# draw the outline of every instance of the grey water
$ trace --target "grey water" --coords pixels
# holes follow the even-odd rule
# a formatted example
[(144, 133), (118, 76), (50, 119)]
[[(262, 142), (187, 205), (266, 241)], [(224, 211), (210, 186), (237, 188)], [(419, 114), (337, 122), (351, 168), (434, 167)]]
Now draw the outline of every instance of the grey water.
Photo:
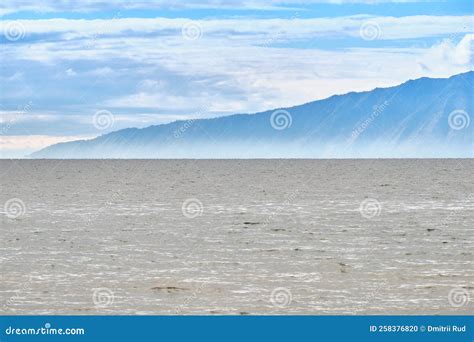
[(0, 160), (0, 314), (238, 314), (460, 314), (472, 312), (474, 295), (473, 240), (474, 216), (474, 159), (395, 159), (387, 160)]

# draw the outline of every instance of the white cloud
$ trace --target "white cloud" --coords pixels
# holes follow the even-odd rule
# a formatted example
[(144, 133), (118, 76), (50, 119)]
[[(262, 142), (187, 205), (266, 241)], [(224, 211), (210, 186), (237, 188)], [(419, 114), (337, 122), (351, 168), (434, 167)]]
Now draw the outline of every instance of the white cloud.
[[(105, 108), (112, 111), (116, 117), (115, 129), (170, 121), (198, 113), (202, 115), (200, 108), (206, 107), (208, 116), (241, 112), (252, 112), (303, 103), (346, 92), (367, 90), (377, 87), (396, 85), (406, 80), (424, 76), (445, 77), (472, 69), (472, 34), (468, 33), (472, 16), (417, 16), (400, 18), (359, 16), (353, 17), (306, 19), (251, 19), (201, 20), (202, 36), (196, 40), (183, 39), (180, 28), (189, 19), (144, 19), (76, 20), (58, 19), (21, 21), (27, 31), (27, 43), (19, 42), (4, 44), (2, 52), (4, 67), (1, 75), (8, 85), (0, 96), (4, 109), (12, 111), (32, 98), (36, 105), (35, 112), (23, 118), (22, 125), (36, 134), (44, 132), (46, 125), (39, 125), (41, 112), (51, 114), (55, 121), (54, 129), (62, 129), (67, 134), (89, 133), (91, 116), (96, 110)], [(360, 26), (368, 20), (378, 23), (381, 31), (377, 42), (365, 41), (360, 36)], [(399, 39), (424, 39), (428, 37), (430, 44), (404, 43)], [(336, 48), (330, 44), (341, 41), (347, 41), (347, 46)], [(61, 119), (68, 124), (59, 127)]]
[(35, 150), (40, 149), (55, 143), (77, 140), (82, 139), (90, 139), (95, 136), (59, 136), (37, 135), (30, 135), (26, 136), (24, 135), (22, 136), (0, 136), (0, 151), (5, 152), (9, 152), (12, 150), (29, 150), (27, 149)]
[(420, 65), (429, 70), (429, 71), (438, 75), (447, 76), (453, 73), (459, 73), (467, 70), (465, 68), (472, 69), (474, 66), (473, 62), (474, 54), (474, 47), (472, 43), (474, 39), (474, 34), (469, 34), (464, 36), (460, 42), (456, 45), (451, 39), (446, 39), (439, 43), (428, 49), (420, 56), (418, 58)]
[(107, 100), (102, 104), (107, 107), (132, 108), (164, 108), (162, 109), (179, 108), (185, 110), (192, 110), (196, 105), (196, 103), (200, 100), (181, 96), (172, 96), (170, 95), (166, 96), (162, 93), (149, 93), (142, 92), (134, 94), (128, 95), (118, 98)]
[[(360, 38), (360, 29), (363, 24), (368, 21), (376, 23), (381, 28), (380, 40), (409, 39), (427, 37), (457, 33), (471, 33), (473, 16), (429, 16), (421, 15), (402, 17), (372, 16), (360, 15), (356, 16), (323, 18), (256, 19), (211, 19), (194, 21), (202, 28), (202, 35), (204, 39), (212, 37), (221, 37), (232, 38), (228, 43), (243, 41), (248, 43), (251, 38), (255, 44), (262, 43), (269, 39), (276, 41), (284, 41), (314, 37), (351, 37)], [(181, 28), (191, 20), (184, 18), (118, 18), (114, 19), (96, 19), (92, 20), (76, 19), (11, 20), (4, 20), (1, 24), (3, 30), (13, 23), (23, 25), (27, 35), (46, 34), (63, 34), (65, 39), (70, 40), (77, 38), (89, 38), (89, 44), (94, 45), (94, 42), (110, 35), (130, 34), (134, 32), (144, 34), (154, 33), (158, 37), (168, 37), (181, 39)]]
[(69, 76), (74, 76), (78, 74), (71, 68), (70, 68), (66, 70), (66, 75)]

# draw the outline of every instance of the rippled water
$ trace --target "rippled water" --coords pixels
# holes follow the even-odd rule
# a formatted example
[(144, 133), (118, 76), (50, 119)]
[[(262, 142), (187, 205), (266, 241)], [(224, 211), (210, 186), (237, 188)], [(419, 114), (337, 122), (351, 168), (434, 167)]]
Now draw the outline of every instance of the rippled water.
[(0, 161), (2, 214), (0, 218), (0, 313), (5, 314), (369, 314), (458, 314), (473, 310), (473, 291), (474, 159), (460, 160), (218, 160), (208, 161), (116, 160), (74, 161), (44, 160)]

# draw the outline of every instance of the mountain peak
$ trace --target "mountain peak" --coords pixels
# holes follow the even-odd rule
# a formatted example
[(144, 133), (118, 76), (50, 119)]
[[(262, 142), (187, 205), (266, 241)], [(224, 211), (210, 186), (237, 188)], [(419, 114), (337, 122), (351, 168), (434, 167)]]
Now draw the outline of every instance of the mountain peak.
[(328, 98), (292, 107), (275, 109), (253, 114), (237, 114), (218, 118), (181, 121), (139, 129), (131, 128), (114, 132), (86, 141), (82, 140), (53, 145), (32, 154), (31, 158), (279, 158), (370, 157), (473, 157), (473, 126), (470, 121), (473, 112), (472, 93), (473, 70), (447, 78), (421, 78), (405, 82), (398, 86), (332, 96)]

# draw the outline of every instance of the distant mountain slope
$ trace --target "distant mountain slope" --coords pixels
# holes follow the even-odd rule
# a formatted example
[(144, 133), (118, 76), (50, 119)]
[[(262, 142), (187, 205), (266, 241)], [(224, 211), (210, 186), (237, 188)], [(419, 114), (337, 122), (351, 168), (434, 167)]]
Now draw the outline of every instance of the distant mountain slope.
[(299, 157), (305, 158), (340, 157), (474, 157), (474, 123), (470, 123), (473, 113), (473, 71), (443, 79), (422, 78), (406, 82), (398, 86), (357, 93), (353, 92), (293, 107), (267, 111), (255, 114), (241, 114), (211, 119), (181, 121), (139, 129), (133, 128), (121, 130), (86, 141), (75, 141), (53, 145), (32, 154), (31, 158), (276, 158)]

